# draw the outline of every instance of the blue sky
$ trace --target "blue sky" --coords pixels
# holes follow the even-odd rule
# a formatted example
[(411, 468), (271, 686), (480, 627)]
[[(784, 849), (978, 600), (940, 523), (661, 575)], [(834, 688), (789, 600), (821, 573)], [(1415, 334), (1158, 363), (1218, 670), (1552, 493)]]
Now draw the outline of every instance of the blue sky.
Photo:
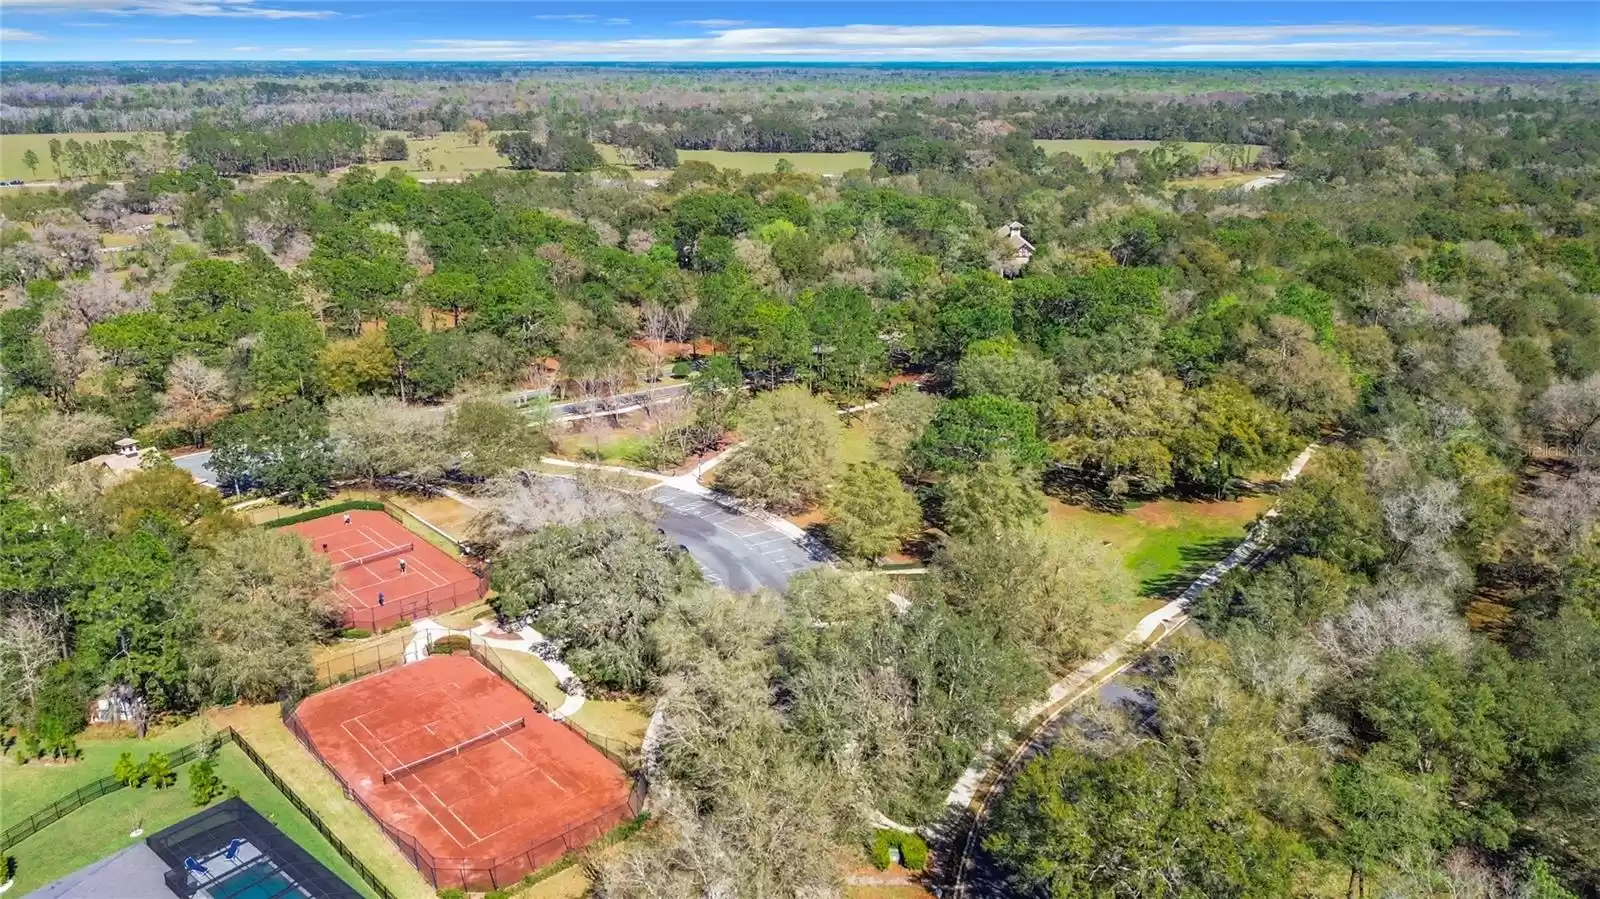
[(1402, 60), (1600, 62), (1600, 0), (1561, 2), (1202, 2), (888, 2), (663, 2), (643, 3), (426, 0), (0, 0), (0, 60), (130, 60), (225, 59), (258, 60), (596, 60), (803, 61)]

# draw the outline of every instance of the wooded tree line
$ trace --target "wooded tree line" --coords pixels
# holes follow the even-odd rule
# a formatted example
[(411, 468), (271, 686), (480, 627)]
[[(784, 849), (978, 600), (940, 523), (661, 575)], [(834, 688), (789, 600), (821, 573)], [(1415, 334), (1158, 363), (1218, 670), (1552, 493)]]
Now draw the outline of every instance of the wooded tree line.
[[(502, 614), (534, 617), (595, 685), (659, 693), (674, 724), (662, 758), (685, 804), (602, 878), (607, 895), (643, 895), (652, 882), (748, 895), (837, 885), (823, 848), (860, 833), (867, 807), (921, 822), (983, 743), (1052, 679), (1106, 644), (1097, 607), (1128, 587), (1094, 540), (1066, 541), (1041, 529), (1044, 490), (1103, 502), (1232, 493), (1318, 436), (1335, 438), (1282, 500), (1271, 560), (1222, 584), (1196, 611), (1215, 641), (1174, 653), (1155, 688), (1158, 732), (1131, 727), (1045, 757), (1003, 803), (988, 847), (1024, 893), (1282, 895), (1321, 880), (1417, 895), (1465, 877), (1592, 889), (1593, 721), (1591, 568), (1600, 328), (1592, 109), (1576, 99), (1517, 96), (1350, 107), (1330, 97), (1316, 121), (1285, 116), (1280, 149), (1296, 180), (1259, 194), (1173, 189), (1171, 156), (1146, 153), (1094, 169), (1006, 135), (895, 132), (911, 164), (827, 180), (790, 172), (745, 176), (687, 162), (655, 189), (615, 179), (493, 173), (446, 185), (356, 168), (325, 189), (292, 177), (241, 186), (201, 164), (103, 187), (2, 197), (0, 355), (5, 391), (6, 512), (24, 539), (4, 601), (20, 634), (45, 634), (5, 663), (36, 686), (10, 718), (42, 734), (56, 685), (121, 686), (174, 710), (301, 676), (278, 667), (220, 686), (194, 673), (237, 648), (229, 541), (186, 511), (123, 518), (106, 510), (115, 491), (70, 467), (127, 432), (164, 445), (210, 442), (222, 477), (301, 499), (319, 496), (340, 477), (424, 485), (447, 479), (505, 501), (494, 533)], [(836, 547), (864, 565), (926, 535), (934, 573), (905, 610), (851, 573), (800, 578), (785, 598), (733, 599), (709, 591), (639, 512), (590, 495), (549, 497), (514, 476), (548, 447), (543, 423), (483, 395), (541, 376), (572, 395), (618, 393), (664, 372), (661, 346), (681, 346), (688, 388), (634, 460), (666, 469), (740, 435), (717, 485), (780, 513), (822, 506)], [(291, 668), (327, 630), (308, 606), (265, 611)], [(836, 409), (871, 397), (872, 462), (843, 465)], [(96, 239), (157, 210), (171, 219), (110, 261)], [(1016, 219), (1039, 250), (1019, 274), (995, 228)], [(1487, 600), (1512, 609), (1501, 627), (1465, 626), (1461, 612)], [(200, 583), (216, 584), (227, 602), (205, 608)], [(885, 390), (894, 375), (913, 375), (923, 389)], [(1252, 110), (1284, 112), (1287, 99), (1263, 97)]]

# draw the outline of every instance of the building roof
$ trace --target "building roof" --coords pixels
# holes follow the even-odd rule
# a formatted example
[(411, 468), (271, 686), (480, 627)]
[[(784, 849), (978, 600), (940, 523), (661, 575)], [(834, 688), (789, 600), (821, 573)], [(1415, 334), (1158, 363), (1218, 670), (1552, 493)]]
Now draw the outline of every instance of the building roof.
[(1021, 232), (1024, 226), (1019, 221), (1011, 221), (997, 230), (996, 234), (1010, 243), (1017, 250), (1031, 253), (1036, 247), (1022, 236)]

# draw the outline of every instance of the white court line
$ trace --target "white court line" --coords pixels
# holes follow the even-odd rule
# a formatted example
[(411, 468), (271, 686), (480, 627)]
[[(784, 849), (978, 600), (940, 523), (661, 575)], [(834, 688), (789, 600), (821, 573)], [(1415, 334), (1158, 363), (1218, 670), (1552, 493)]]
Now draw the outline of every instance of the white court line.
[(413, 567), (417, 568), (419, 572), (427, 575), (431, 587), (436, 587), (448, 585), (450, 581), (426, 563), (407, 557), (408, 568)]

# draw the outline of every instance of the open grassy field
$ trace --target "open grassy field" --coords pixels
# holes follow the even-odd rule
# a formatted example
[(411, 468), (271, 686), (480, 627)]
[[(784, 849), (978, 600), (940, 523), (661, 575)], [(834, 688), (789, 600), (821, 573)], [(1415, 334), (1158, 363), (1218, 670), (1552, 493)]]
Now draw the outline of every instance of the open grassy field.
[[(152, 132), (84, 132), (67, 134), (12, 134), (0, 135), (0, 180), (22, 179), (26, 181), (45, 180), (56, 180), (57, 173), (50, 160), (49, 143), (51, 139), (58, 139), (64, 142), (69, 138), (84, 142), (120, 139), (134, 141), (146, 138), (164, 142), (164, 135)], [(30, 170), (24, 163), (24, 157), (28, 150), (35, 152), (39, 160), (37, 170)]]
[(1167, 183), (1167, 187), (1175, 190), (1186, 189), (1224, 190), (1236, 187), (1265, 176), (1275, 174), (1273, 171), (1247, 171), (1245, 172), (1223, 172), (1211, 175), (1201, 175), (1190, 178), (1176, 179)]
[[(1043, 139), (1034, 141), (1049, 155), (1070, 152), (1092, 165), (1105, 158), (1130, 149), (1147, 151), (1159, 145), (1160, 141), (1139, 140), (1053, 139)], [(1197, 157), (1203, 157), (1214, 147), (1225, 147), (1236, 146), (1201, 142), (1180, 142)], [(1247, 161), (1253, 162), (1264, 148), (1256, 145), (1244, 145)]]
[(1114, 612), (1115, 623), (1131, 626), (1223, 556), (1242, 539), (1251, 523), (1272, 504), (1270, 496), (1260, 495), (1227, 501), (1188, 502), (1166, 499), (1147, 502), (1115, 515), (1053, 500), (1047, 500), (1047, 526), (1061, 533), (1082, 532), (1124, 559), (1124, 566), (1139, 586), (1139, 596)]
[[(129, 788), (101, 797), (10, 849), (18, 861), (17, 883), (11, 888), (21, 895), (137, 842), (128, 835), (136, 827), (143, 827), (145, 836), (186, 818), (198, 811), (188, 796), (186, 766), (177, 770), (177, 783), (165, 789)], [(235, 746), (225, 744), (217, 755), (217, 772), (226, 788), (237, 789), (242, 798), (337, 875), (368, 897), (376, 895), (317, 831)]]

